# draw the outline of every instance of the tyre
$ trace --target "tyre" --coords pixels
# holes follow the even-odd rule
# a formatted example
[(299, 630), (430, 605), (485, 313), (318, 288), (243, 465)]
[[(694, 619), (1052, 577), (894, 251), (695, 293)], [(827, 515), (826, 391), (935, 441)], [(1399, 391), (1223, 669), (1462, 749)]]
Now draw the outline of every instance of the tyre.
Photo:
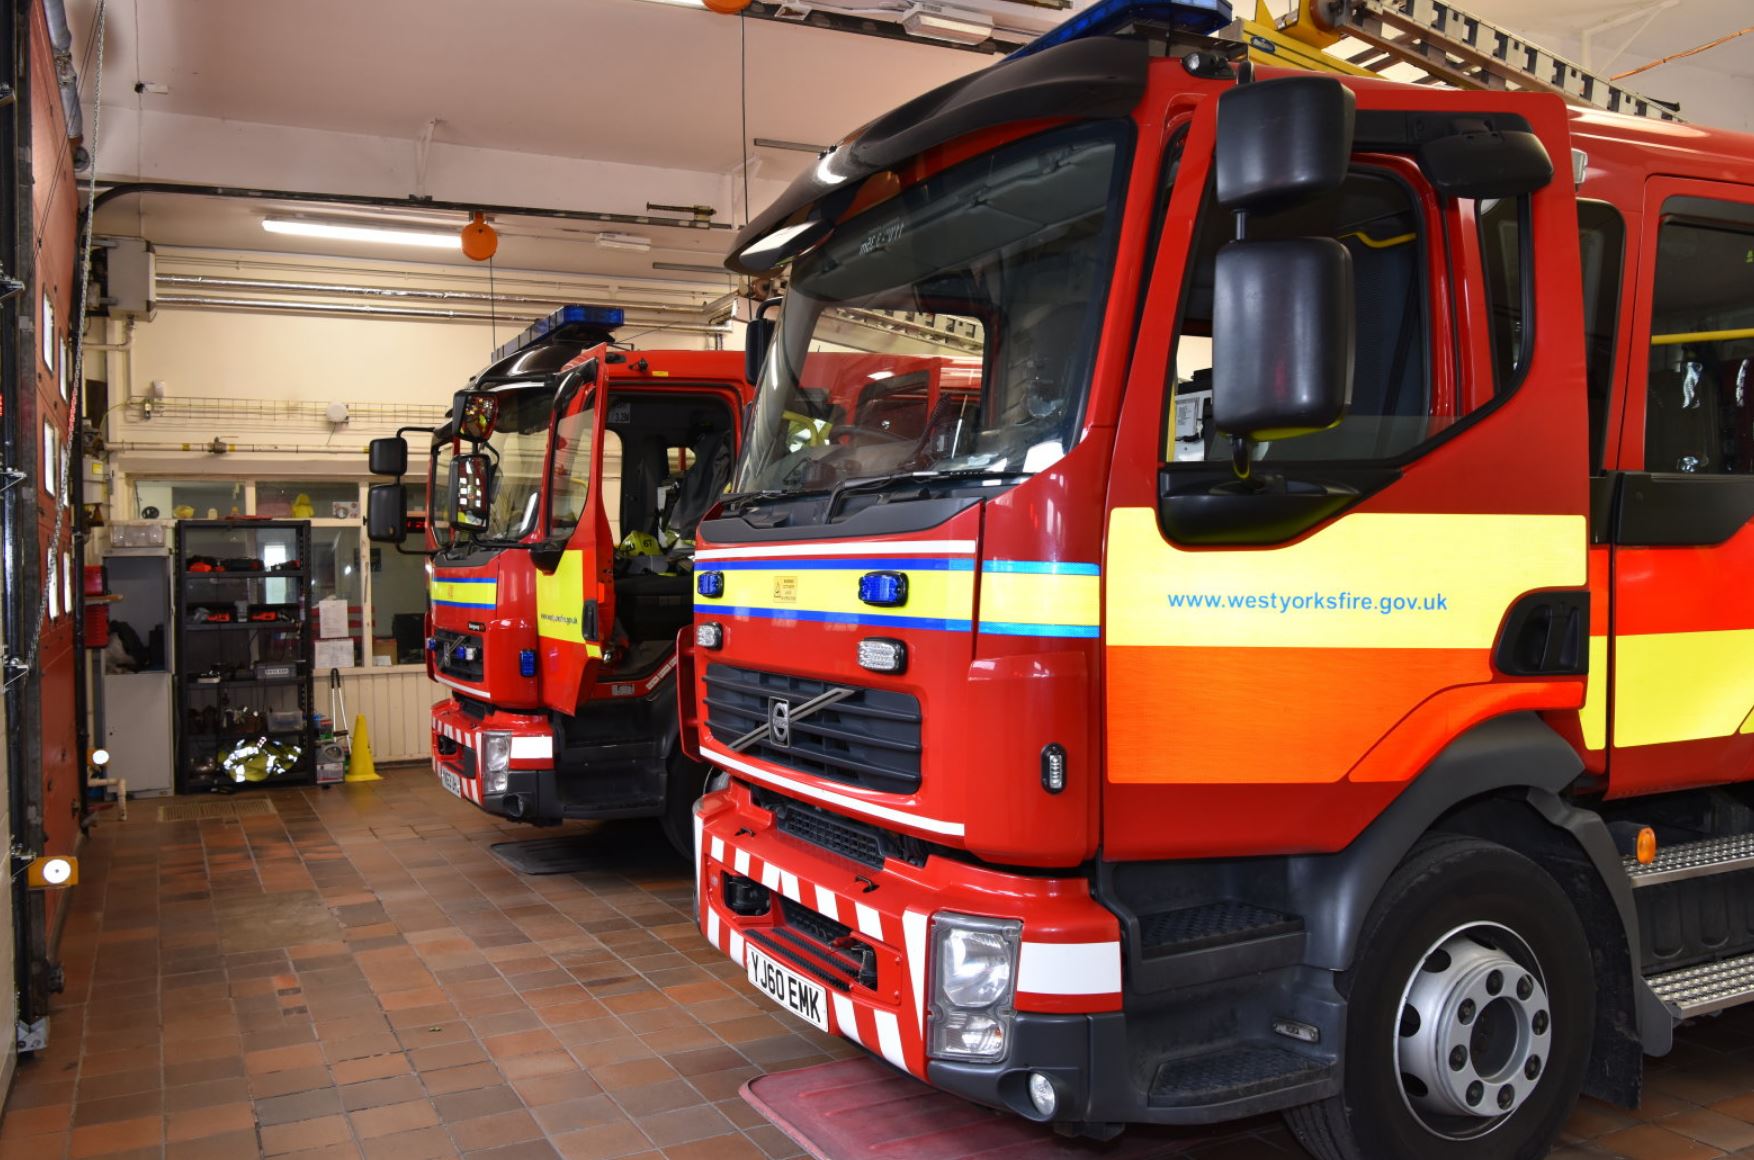
[(701, 795), (710, 770), (710, 766), (689, 760), (677, 744), (667, 760), (667, 779), (661, 824), (666, 838), (677, 851), (692, 862), (694, 856), (693, 805)]
[(1594, 1022), (1595, 986), (1588, 939), (1573, 906), (1555, 881), (1532, 861), (1499, 845), (1469, 838), (1441, 837), (1422, 840), (1391, 876), (1361, 929), (1354, 964), (1338, 984), (1349, 1003), (1341, 1094), (1286, 1113), (1292, 1132), (1318, 1160), (1533, 1160), (1546, 1154), (1577, 1101), (1590, 1051)]

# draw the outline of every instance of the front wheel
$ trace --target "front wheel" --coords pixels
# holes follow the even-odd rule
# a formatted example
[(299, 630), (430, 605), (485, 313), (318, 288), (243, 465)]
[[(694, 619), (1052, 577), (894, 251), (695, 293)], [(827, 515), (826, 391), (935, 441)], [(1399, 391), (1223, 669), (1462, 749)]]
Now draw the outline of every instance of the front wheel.
[(708, 765), (689, 760), (677, 744), (668, 758), (665, 798), (661, 823), (665, 836), (677, 852), (690, 859), (694, 858), (693, 835), (693, 806), (701, 795), (711, 769)]
[(1353, 967), (1340, 982), (1349, 1002), (1342, 1094), (1286, 1114), (1293, 1133), (1319, 1160), (1533, 1160), (1546, 1154), (1576, 1102), (1590, 1051), (1595, 997), (1589, 944), (1577, 914), (1559, 885), (1533, 862), (1501, 846), (1473, 839), (1445, 837), (1422, 841), (1391, 877), (1363, 926)]

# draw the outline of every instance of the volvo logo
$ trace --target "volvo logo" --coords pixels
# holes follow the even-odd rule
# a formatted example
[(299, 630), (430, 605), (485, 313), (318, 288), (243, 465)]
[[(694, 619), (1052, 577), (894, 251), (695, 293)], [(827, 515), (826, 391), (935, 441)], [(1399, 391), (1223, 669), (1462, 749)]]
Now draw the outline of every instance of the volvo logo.
[(769, 702), (768, 713), (768, 730), (770, 739), (775, 746), (789, 749), (791, 741), (791, 706), (788, 701), (781, 699), (774, 699)]

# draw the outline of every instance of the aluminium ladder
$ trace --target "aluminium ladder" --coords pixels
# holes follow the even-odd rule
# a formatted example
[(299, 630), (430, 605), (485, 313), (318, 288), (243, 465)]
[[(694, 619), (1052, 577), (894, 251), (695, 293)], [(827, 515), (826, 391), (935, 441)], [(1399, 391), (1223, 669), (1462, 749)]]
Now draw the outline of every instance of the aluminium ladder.
[(1553, 92), (1576, 104), (1663, 121), (1680, 121), (1678, 106), (1642, 96), (1443, 0), (1296, 0), (1296, 8), (1275, 22), (1260, 3), (1254, 20), (1240, 22), (1255, 61), (1372, 76), (1398, 63), (1410, 64), (1424, 74), (1417, 83), (1450, 85), (1461, 88)]

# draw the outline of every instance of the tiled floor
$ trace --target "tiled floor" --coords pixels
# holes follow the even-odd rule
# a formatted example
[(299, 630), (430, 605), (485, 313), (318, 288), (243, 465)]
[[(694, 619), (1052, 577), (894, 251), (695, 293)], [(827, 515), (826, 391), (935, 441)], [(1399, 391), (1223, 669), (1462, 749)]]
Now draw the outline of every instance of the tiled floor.
[[(853, 1053), (760, 1000), (688, 924), (689, 873), (648, 824), (605, 826), (595, 837), (601, 868), (574, 875), (518, 878), (487, 852), (489, 843), (538, 833), (505, 827), (443, 793), (423, 769), (410, 769), (376, 784), (274, 794), (277, 815), (233, 821), (157, 823), (155, 803), (137, 802), (127, 824), (105, 815), (88, 847), (64, 947), (68, 989), (57, 1001), (50, 1048), (22, 1066), (0, 1127), (0, 1160), (105, 1157), (544, 1157), (709, 1160), (795, 1156), (794, 1145), (745, 1106), (737, 1091), (749, 1076)], [(1647, 1105), (1634, 1116), (1591, 1103), (1579, 1110), (1560, 1156), (1679, 1160), (1754, 1153), (1754, 1013), (1735, 1013), (1685, 1033), (1675, 1054), (1653, 1066)], [(1163, 1154), (1219, 1160), (1287, 1160), (1302, 1155), (1272, 1120), (1209, 1134), (1160, 1133)]]

